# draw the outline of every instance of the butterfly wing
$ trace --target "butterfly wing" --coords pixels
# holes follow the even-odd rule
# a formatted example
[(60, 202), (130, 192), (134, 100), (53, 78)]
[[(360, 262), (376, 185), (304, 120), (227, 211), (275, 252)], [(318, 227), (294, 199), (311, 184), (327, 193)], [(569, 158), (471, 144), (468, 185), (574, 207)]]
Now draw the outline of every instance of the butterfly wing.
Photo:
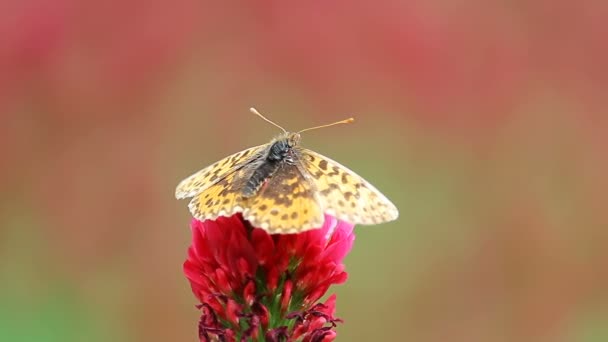
[(208, 188), (224, 179), (227, 175), (260, 158), (264, 151), (268, 148), (268, 144), (265, 144), (244, 150), (229, 156), (197, 172), (181, 181), (176, 188), (175, 195), (177, 199), (180, 199), (192, 197), (202, 192)]
[(298, 153), (301, 164), (311, 182), (313, 182), (317, 191), (319, 202), (323, 208), (324, 212), (345, 221), (355, 224), (375, 224), (395, 220), (398, 216), (398, 211), (394, 204), (389, 200), (372, 185), (351, 170), (331, 159), (305, 148), (299, 148)]
[(322, 207), (318, 201), (315, 187), (296, 165), (286, 163), (282, 163), (279, 168), (266, 182), (255, 196), (248, 198), (244, 204), (243, 217), (251, 222), (253, 226), (262, 228), (271, 233), (296, 233), (322, 226), (324, 219)]
[(211, 220), (215, 219), (219, 216), (230, 216), (238, 212), (242, 212), (246, 205), (246, 199), (242, 197), (242, 188), (244, 184), (251, 175), (255, 169), (256, 165), (252, 162), (235, 171), (228, 174), (214, 184), (208, 187), (198, 194), (195, 195), (189, 204), (190, 211), (194, 218), (201, 220)]

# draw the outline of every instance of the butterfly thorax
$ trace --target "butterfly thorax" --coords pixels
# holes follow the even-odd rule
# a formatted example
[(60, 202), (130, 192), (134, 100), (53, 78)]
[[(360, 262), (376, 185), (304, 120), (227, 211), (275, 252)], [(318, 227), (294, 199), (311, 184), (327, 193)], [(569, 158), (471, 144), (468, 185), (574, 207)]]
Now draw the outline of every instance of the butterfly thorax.
[(300, 135), (297, 133), (285, 133), (273, 140), (269, 145), (267, 152), (253, 172), (246, 183), (242, 191), (242, 195), (246, 198), (255, 195), (266, 181), (274, 175), (284, 163), (292, 165), (296, 162), (296, 155), (293, 148), (300, 142)]

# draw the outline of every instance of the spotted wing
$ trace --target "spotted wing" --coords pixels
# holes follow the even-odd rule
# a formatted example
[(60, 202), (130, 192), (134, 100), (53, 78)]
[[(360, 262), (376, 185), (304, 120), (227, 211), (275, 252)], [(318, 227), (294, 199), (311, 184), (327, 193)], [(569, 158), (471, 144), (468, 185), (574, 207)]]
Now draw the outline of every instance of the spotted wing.
[(355, 224), (376, 224), (394, 220), (398, 217), (398, 211), (394, 204), (389, 200), (372, 185), (355, 173), (339, 163), (308, 149), (300, 148), (298, 152), (302, 167), (316, 188), (319, 201), (325, 212), (342, 220)]
[(307, 179), (297, 166), (287, 163), (282, 163), (279, 168), (266, 182), (255, 196), (247, 199), (243, 213), (244, 218), (250, 221), (253, 226), (262, 228), (271, 233), (297, 233), (322, 226), (324, 219), (323, 211), (317, 199), (315, 185)]
[(265, 144), (244, 150), (229, 156), (193, 174), (180, 182), (176, 188), (175, 195), (177, 199), (189, 198), (195, 196), (223, 179), (229, 174), (234, 172), (245, 165), (254, 161), (259, 158), (264, 151), (268, 148), (268, 144)]
[(230, 173), (192, 198), (189, 204), (190, 211), (194, 218), (201, 220), (213, 220), (220, 216), (230, 216), (238, 212), (242, 212), (247, 204), (247, 199), (242, 197), (242, 190), (243, 186), (255, 169), (257, 163), (250, 163), (235, 171)]

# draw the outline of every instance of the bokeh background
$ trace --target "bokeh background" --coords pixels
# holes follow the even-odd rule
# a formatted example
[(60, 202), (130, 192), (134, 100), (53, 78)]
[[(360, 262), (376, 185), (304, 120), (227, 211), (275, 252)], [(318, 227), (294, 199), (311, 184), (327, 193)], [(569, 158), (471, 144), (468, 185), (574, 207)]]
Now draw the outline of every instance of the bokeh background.
[(331, 289), (338, 294), (339, 341), (608, 341), (608, 45), (606, 26), (608, 7), (604, 1), (278, 1), (4, 0), (0, 10), (0, 341), (196, 341), (197, 309), (181, 268), (190, 239), (187, 202), (173, 199), (174, 187), (182, 177), (228, 154), (269, 140), (278, 131), (246, 111), (252, 105), (274, 120), (294, 130), (356, 116), (355, 124), (306, 133), (304, 145), (339, 161), (366, 177), (396, 203), (402, 213), (398, 221), (380, 226), (358, 228), (356, 245), (347, 259), (348, 283)]

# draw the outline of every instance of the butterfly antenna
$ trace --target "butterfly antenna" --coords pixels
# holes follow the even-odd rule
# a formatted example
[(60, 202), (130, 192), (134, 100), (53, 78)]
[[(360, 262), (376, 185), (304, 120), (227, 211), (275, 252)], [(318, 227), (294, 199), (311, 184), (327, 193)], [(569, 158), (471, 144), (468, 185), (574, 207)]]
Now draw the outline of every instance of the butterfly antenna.
[(297, 133), (300, 133), (316, 129), (323, 128), (340, 124), (345, 124), (354, 122), (354, 118), (350, 117), (352, 118), (350, 118), (336, 122), (329, 124), (317, 126), (305, 129), (302, 130)]
[(251, 107), (249, 110), (254, 114), (259, 116), (260, 117), (264, 120), (273, 125), (279, 128), (285, 133), (287, 133), (287, 131), (282, 127), (272, 121), (268, 119), (256, 110), (255, 108)]

